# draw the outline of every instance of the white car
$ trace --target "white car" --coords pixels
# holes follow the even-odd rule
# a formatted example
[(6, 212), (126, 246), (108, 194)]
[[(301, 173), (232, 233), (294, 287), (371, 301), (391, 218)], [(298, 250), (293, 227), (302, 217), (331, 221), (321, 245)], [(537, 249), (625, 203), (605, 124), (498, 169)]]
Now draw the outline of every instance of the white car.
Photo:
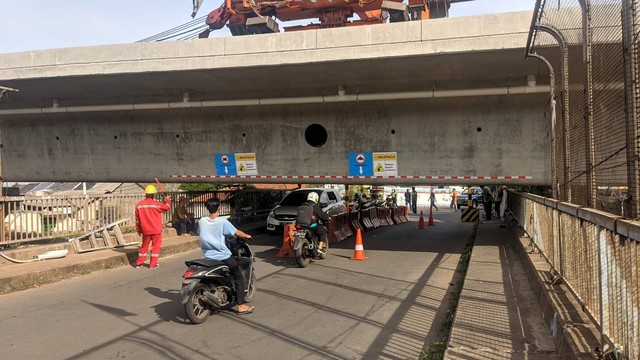
[(282, 231), (285, 225), (290, 224), (295, 224), (298, 206), (307, 200), (307, 197), (310, 192), (316, 192), (319, 196), (319, 204), (324, 211), (330, 215), (338, 215), (346, 212), (346, 206), (337, 190), (321, 188), (306, 188), (295, 190), (285, 196), (276, 207), (272, 209), (267, 218), (267, 230), (271, 232)]

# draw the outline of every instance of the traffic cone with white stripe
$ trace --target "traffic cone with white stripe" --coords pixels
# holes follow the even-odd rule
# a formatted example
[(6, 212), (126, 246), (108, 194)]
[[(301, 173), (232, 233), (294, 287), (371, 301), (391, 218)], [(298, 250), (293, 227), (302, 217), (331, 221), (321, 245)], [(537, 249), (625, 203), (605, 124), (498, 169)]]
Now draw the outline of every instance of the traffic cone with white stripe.
[(361, 229), (358, 228), (357, 231), (355, 241), (355, 247), (354, 256), (350, 259), (353, 260), (366, 260), (369, 259), (365, 256), (364, 251), (363, 243), (362, 242)]
[(420, 216), (418, 226), (417, 228), (420, 229), (425, 229), (425, 224), (422, 210), (420, 213)]

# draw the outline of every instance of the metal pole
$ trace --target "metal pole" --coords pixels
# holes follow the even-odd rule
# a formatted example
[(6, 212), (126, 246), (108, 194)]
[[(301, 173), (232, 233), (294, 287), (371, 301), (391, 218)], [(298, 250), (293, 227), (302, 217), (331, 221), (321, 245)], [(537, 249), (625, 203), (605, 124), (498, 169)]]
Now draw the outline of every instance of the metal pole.
[(591, 26), (591, 18), (590, 5), (588, 0), (581, 0), (580, 4), (582, 8), (583, 20), (583, 59), (586, 71), (585, 102), (585, 117), (586, 121), (585, 142), (585, 152), (587, 184), (587, 205), (595, 209), (597, 202), (597, 198), (595, 173), (593, 167), (595, 163), (595, 143), (593, 113), (593, 92), (591, 54), (592, 35)]
[(638, 47), (634, 39), (634, 22), (635, 14), (633, 0), (622, 0), (623, 49), (625, 94), (626, 142), (627, 172), (628, 194), (630, 198), (629, 211), (628, 218), (637, 218), (639, 215), (640, 193), (640, 137), (639, 108), (636, 100), (639, 93), (638, 88), (638, 75), (635, 68), (638, 63)]
[(557, 167), (556, 136), (556, 124), (557, 116), (556, 111), (555, 76), (555, 72), (550, 62), (544, 57), (535, 53), (530, 53), (528, 56), (537, 58), (543, 61), (546, 65), (550, 73), (550, 99), (551, 125), (551, 158), (552, 180), (552, 195), (554, 199), (558, 199), (559, 191), (557, 184), (558, 182)]
[(570, 162), (570, 150), (569, 141), (570, 139), (568, 135), (570, 131), (569, 114), (569, 98), (568, 94), (569, 88), (568, 47), (567, 49), (566, 42), (561, 33), (553, 27), (545, 25), (536, 26), (536, 30), (548, 32), (547, 33), (554, 37), (560, 46), (562, 57), (562, 65), (561, 69), (562, 85), (561, 95), (563, 100), (563, 113), (564, 125), (563, 129), (564, 141), (563, 147), (564, 155), (564, 173), (563, 177), (564, 187), (564, 193), (557, 199), (571, 202), (571, 190), (568, 179), (569, 179), (571, 167)]

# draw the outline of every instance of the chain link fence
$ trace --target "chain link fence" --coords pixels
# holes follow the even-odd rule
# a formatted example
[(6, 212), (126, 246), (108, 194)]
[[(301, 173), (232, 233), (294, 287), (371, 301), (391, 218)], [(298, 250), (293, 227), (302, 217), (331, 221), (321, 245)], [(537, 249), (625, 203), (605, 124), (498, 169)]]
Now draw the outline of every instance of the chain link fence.
[[(601, 350), (602, 355), (609, 354), (607, 358), (626, 359), (640, 359), (640, 280), (638, 264), (640, 264), (640, 222), (621, 219), (615, 215), (534, 195), (510, 191), (507, 197), (508, 209), (532, 240), (532, 251), (538, 251), (546, 260), (554, 271), (569, 287), (581, 303), (584, 310), (597, 325), (602, 337), (599, 344), (583, 344), (594, 350), (596, 346)], [(574, 325), (564, 324), (569, 328)]]
[(527, 47), (527, 56), (538, 58), (549, 66), (553, 94), (544, 113), (551, 126), (553, 195), (556, 199), (609, 212), (628, 218), (638, 218), (640, 174), (638, 170), (640, 135), (638, 86), (638, 38), (640, 30), (639, 0), (614, 1), (610, 0), (537, 0)]
[(618, 358), (640, 359), (640, 328), (638, 316), (640, 309), (640, 287), (638, 222), (621, 219), (638, 220), (640, 193), (639, 150), (640, 146), (639, 75), (640, 0), (536, 0), (525, 56), (539, 59), (549, 68), (552, 92), (544, 114), (550, 129), (552, 155), (553, 200), (513, 196), (509, 208), (520, 221), (550, 265), (569, 285), (599, 327), (603, 336), (600, 348), (607, 342)]

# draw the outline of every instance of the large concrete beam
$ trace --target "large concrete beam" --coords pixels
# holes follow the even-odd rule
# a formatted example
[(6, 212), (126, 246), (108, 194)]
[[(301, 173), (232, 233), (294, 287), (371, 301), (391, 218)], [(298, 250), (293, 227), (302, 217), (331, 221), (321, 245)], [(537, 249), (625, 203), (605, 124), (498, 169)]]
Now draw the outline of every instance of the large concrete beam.
[[(155, 176), (165, 181), (330, 183), (407, 183), (452, 184), (498, 183), (550, 185), (549, 135), (544, 113), (549, 93), (514, 94), (511, 89), (526, 85), (526, 75), (536, 73), (538, 85), (548, 84), (548, 72), (535, 60), (524, 60), (523, 54), (531, 13), (513, 13), (356, 27), (166, 43), (130, 44), (6, 54), (0, 54), (0, 77), (5, 85), (21, 90), (0, 104), (1, 176), (10, 181), (146, 181)], [(349, 152), (397, 152), (398, 177), (377, 179), (349, 177)], [(256, 153), (259, 178), (243, 177), (230, 179), (216, 177), (214, 153)], [(336, 96), (339, 85), (349, 99), (361, 98), (369, 101), (303, 103), (280, 101), (289, 98)], [(305, 131), (314, 123), (327, 130), (326, 144), (314, 147), (305, 140)], [(190, 104), (242, 102), (224, 106), (178, 106), (187, 92)], [(425, 94), (432, 91), (434, 95), (411, 98), (392, 94)], [(280, 105), (263, 105), (271, 99)], [(449, 94), (441, 99), (434, 94)]]

